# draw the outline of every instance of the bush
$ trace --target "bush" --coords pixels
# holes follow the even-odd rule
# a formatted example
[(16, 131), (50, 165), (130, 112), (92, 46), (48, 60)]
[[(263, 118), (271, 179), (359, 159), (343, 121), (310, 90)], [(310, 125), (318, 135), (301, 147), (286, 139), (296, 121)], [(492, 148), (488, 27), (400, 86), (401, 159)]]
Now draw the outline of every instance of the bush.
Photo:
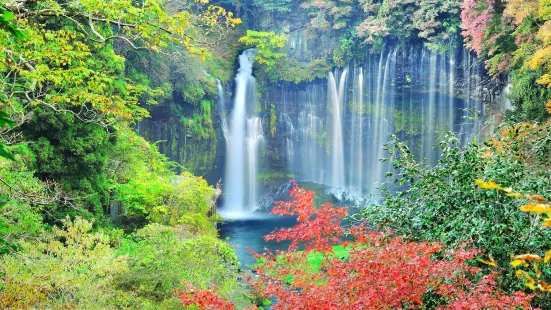
[(102, 309), (111, 308), (109, 300), (115, 300), (119, 294), (114, 288), (113, 279), (127, 270), (126, 256), (115, 257), (115, 251), (109, 246), (109, 238), (103, 234), (90, 232), (93, 223), (78, 218), (73, 221), (67, 219), (63, 221), (64, 229), (53, 228), (53, 234), (49, 234), (44, 240), (37, 242), (24, 242), (20, 244), (22, 250), (17, 253), (3, 256), (0, 263), (0, 308), (4, 309), (9, 308), (19, 309), (36, 308), (40, 309), (53, 308), (59, 309), (80, 307), (88, 309)]
[(196, 286), (204, 289), (215, 285), (223, 296), (239, 304), (246, 304), (246, 291), (239, 282), (239, 265), (236, 254), (229, 245), (215, 237), (204, 236), (195, 238), (186, 238), (186, 231), (179, 227), (169, 227), (158, 224), (150, 224), (136, 233), (133, 239), (124, 239), (121, 246), (121, 254), (130, 256), (130, 267), (129, 272), (121, 275), (117, 279), (119, 287), (125, 291), (134, 293), (139, 297), (166, 308), (177, 308), (176, 295), (174, 288), (183, 288), (181, 281), (184, 280)]
[[(390, 227), (396, 234), (415, 240), (441, 241), (450, 246), (457, 246), (468, 242), (499, 260), (507, 261), (511, 254), (545, 248), (549, 235), (540, 229), (537, 222), (519, 210), (520, 202), (500, 192), (481, 190), (475, 183), (476, 179), (495, 180), (505, 187), (512, 186), (522, 192), (540, 193), (547, 196), (543, 189), (548, 188), (551, 183), (551, 176), (544, 170), (528, 167), (522, 155), (525, 149), (519, 145), (511, 147), (506, 134), (502, 138), (491, 140), (484, 145), (473, 142), (464, 148), (460, 147), (458, 139), (452, 135), (440, 143), (441, 157), (438, 163), (433, 167), (427, 166), (413, 157), (406, 144), (395, 139), (386, 146), (394, 159), (393, 165), (397, 172), (392, 176), (399, 189), (394, 193), (388, 189), (382, 189), (382, 203), (368, 206), (356, 217), (375, 225)], [(517, 139), (520, 134), (510, 131)]]

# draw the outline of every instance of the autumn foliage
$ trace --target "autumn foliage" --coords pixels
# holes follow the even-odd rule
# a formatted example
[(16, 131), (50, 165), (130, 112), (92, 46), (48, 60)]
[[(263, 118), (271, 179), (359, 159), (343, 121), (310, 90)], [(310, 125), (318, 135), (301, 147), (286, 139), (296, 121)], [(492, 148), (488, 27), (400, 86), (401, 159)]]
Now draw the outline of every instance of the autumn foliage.
[(178, 297), (182, 302), (186, 306), (194, 305), (202, 309), (222, 309), (231, 310), (235, 309), (234, 305), (223, 298), (216, 294), (216, 286), (209, 290), (195, 290), (192, 285), (185, 282), (182, 283), (188, 286), (188, 289), (186, 291), (176, 290)]
[[(295, 227), (280, 230), (266, 236), (267, 240), (290, 240), (292, 244), (288, 250), (275, 254), (255, 254), (263, 263), (255, 268), (256, 277), (252, 277), (250, 283), (260, 297), (275, 298), (277, 302), (272, 309), (390, 309), (417, 308), (427, 305), (440, 309), (530, 309), (531, 296), (518, 292), (508, 296), (495, 286), (495, 274), (482, 276), (480, 269), (467, 263), (479, 253), (474, 249), (445, 249), (441, 243), (421, 243), (411, 242), (379, 232), (371, 232), (362, 227), (345, 228), (341, 224), (346, 212), (345, 208), (333, 208), (329, 203), (316, 210), (313, 201), (314, 193), (301, 189), (295, 184), (290, 191), (292, 202), (278, 202), (273, 210), (275, 214), (297, 216), (298, 223)], [(180, 299), (187, 305), (195, 305), (202, 309), (230, 309), (212, 291), (196, 292), (191, 286), (187, 292), (180, 292)], [(323, 250), (324, 259), (318, 271), (307, 261), (310, 253)], [(331, 245), (340, 244), (350, 251), (347, 257), (335, 257)], [(341, 241), (342, 237), (350, 235), (354, 239), (350, 242)], [(297, 251), (302, 244), (305, 251)]]

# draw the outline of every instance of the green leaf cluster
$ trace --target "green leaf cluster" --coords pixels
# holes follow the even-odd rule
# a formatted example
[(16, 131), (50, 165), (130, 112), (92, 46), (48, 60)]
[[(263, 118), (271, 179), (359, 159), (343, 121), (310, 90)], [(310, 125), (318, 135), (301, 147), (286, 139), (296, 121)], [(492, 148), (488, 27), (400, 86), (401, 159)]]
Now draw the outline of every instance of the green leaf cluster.
[(397, 186), (395, 194), (387, 188), (382, 189), (382, 203), (368, 206), (360, 217), (376, 225), (390, 226), (397, 234), (418, 240), (426, 240), (441, 241), (448, 245), (458, 246), (469, 241), (478, 249), (482, 250), (498, 259), (508, 259), (511, 253), (522, 253), (530, 249), (544, 247), (548, 237), (546, 233), (536, 228), (535, 223), (525, 214), (519, 210), (520, 202), (502, 193), (480, 190), (474, 181), (478, 179), (499, 180), (501, 184), (530, 192), (539, 192), (551, 184), (551, 176), (540, 169), (528, 169), (523, 161), (518, 158), (518, 150), (503, 152), (496, 144), (480, 145), (474, 142), (462, 149), (456, 137), (449, 135), (439, 146), (442, 153), (440, 160), (434, 167), (428, 166), (414, 158), (406, 144), (395, 139), (387, 147), (393, 159), (393, 165), (396, 170), (393, 181)]

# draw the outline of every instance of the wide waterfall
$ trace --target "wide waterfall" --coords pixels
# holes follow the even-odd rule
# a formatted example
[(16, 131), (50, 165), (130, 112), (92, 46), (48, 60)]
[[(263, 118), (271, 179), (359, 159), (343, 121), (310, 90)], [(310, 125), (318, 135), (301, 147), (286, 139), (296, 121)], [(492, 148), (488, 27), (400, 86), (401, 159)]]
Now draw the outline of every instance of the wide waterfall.
[(279, 91), (269, 99), (277, 102), (280, 114), (281, 133), (284, 137), (285, 153), (290, 173), (298, 180), (309, 181), (329, 186), (337, 198), (351, 200), (362, 203), (376, 195), (379, 187), (385, 180), (387, 175), (394, 173), (391, 162), (379, 160), (389, 156), (383, 146), (391, 140), (391, 133), (407, 143), (415, 157), (426, 158), (428, 164), (435, 163), (439, 158), (439, 151), (435, 145), (450, 131), (459, 135), (463, 144), (471, 140), (480, 129), (476, 118), (484, 113), (484, 107), (479, 100), (481, 74), (479, 65), (467, 51), (459, 48), (455, 53), (441, 54), (425, 49), (386, 47), (381, 54), (368, 54), (364, 62), (349, 65), (329, 73), (327, 80), (306, 85), (296, 92)]
[(246, 50), (239, 57), (239, 69), (235, 79), (236, 85), (233, 108), (229, 125), (226, 136), (227, 149), (226, 170), (224, 183), (225, 187), (224, 204), (223, 212), (238, 216), (254, 211), (258, 206), (258, 196), (257, 179), (259, 147), (264, 140), (261, 121), (256, 114), (257, 104), (256, 81), (252, 74), (252, 59), (256, 50)]

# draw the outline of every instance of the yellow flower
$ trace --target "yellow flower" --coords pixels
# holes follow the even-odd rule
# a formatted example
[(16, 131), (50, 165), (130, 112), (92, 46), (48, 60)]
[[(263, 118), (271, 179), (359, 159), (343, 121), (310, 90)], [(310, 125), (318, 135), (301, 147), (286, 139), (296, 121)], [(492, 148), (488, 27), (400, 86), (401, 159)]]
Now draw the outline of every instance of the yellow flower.
[(523, 195), (519, 193), (508, 193), (510, 194), (505, 194), (510, 197), (519, 198), (517, 199), (523, 198)]

